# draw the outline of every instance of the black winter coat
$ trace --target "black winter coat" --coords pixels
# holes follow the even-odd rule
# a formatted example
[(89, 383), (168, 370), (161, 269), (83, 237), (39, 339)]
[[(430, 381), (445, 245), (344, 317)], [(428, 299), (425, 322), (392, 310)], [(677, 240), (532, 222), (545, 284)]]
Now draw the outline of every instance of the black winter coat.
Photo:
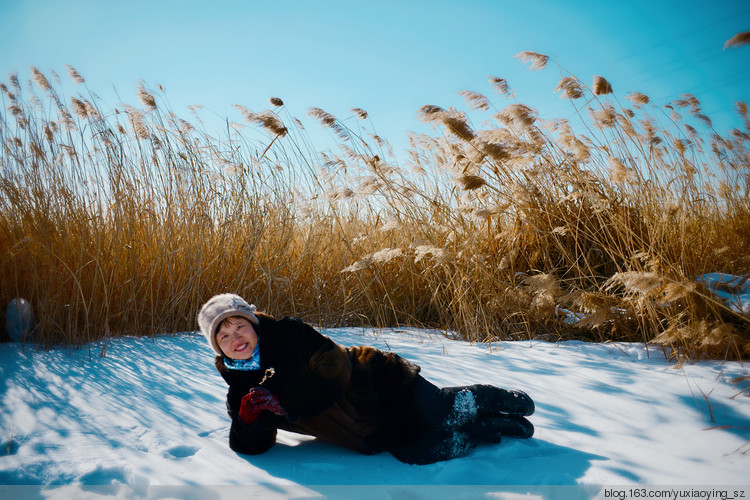
[[(289, 317), (279, 320), (259, 314), (260, 325), (253, 325), (258, 335), (261, 369), (256, 371), (240, 371), (227, 369), (222, 356), (216, 357), (216, 367), (229, 386), (227, 408), (232, 421), (229, 440), (230, 447), (239, 453), (260, 454), (274, 445), (278, 428), (309, 435), (368, 454), (387, 451), (419, 438), (423, 426), (414, 398), (420, 368), (395, 354), (381, 351), (371, 347), (342, 347), (297, 318)], [(259, 385), (276, 395), (287, 416), (280, 416), (264, 410), (252, 424), (246, 425), (239, 420), (241, 401), (250, 389)]]

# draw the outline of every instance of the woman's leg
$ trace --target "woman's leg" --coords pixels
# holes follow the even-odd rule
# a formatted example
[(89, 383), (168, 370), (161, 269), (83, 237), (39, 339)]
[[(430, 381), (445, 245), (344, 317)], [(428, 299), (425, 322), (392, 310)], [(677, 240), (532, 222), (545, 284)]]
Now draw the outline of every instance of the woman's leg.
[(416, 440), (405, 445), (396, 447), (390, 451), (396, 458), (403, 462), (416, 465), (423, 465), (462, 457), (468, 454), (480, 441), (478, 437), (470, 433), (459, 430), (434, 428), (426, 431)]
[(415, 385), (413, 400), (418, 417), (419, 423), (414, 429), (414, 434), (406, 441), (390, 450), (395, 457), (404, 462), (412, 464), (427, 464), (464, 456), (479, 443), (478, 438), (460, 429), (461, 425), (467, 423), (471, 417), (460, 410), (462, 405), (463, 397), (458, 397), (458, 405), (455, 391), (449, 391), (439, 388), (422, 377), (418, 376)]
[(419, 375), (415, 386), (414, 399), (421, 420), (418, 435), (408, 442), (391, 450), (392, 454), (402, 461), (413, 464), (425, 464), (465, 456), (479, 443), (499, 443), (502, 437), (529, 438), (533, 433), (533, 426), (522, 416), (532, 414), (534, 410), (533, 401), (524, 392), (507, 390), (488, 385), (477, 385), (458, 387), (439, 388)]

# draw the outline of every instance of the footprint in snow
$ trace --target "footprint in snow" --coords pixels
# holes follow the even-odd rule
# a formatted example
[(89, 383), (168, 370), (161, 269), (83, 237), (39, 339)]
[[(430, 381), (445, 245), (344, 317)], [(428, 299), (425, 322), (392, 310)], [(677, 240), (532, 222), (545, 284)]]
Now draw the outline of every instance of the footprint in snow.
[(213, 430), (204, 431), (199, 433), (198, 436), (203, 438), (212, 436), (222, 432), (226, 432), (227, 431), (227, 427), (219, 427), (221, 428), (211, 429)]
[(127, 484), (127, 477), (124, 469), (120, 467), (104, 467), (100, 466), (77, 478), (82, 485), (106, 485)]
[(196, 454), (199, 448), (189, 446), (177, 446), (166, 451), (166, 455), (173, 458), (182, 459), (190, 457)]
[(12, 439), (0, 444), (0, 457), (5, 456), (13, 455), (17, 453), (19, 446), (18, 442)]

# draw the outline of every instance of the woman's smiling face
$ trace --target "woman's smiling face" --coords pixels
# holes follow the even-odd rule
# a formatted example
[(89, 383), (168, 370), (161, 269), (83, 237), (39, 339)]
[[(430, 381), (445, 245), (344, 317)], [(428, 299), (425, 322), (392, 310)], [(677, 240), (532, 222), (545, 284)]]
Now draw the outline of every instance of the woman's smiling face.
[(227, 357), (237, 360), (245, 360), (251, 358), (258, 341), (258, 337), (253, 326), (247, 319), (240, 317), (231, 317), (226, 319), (222, 322), (216, 335), (217, 342), (222, 351)]

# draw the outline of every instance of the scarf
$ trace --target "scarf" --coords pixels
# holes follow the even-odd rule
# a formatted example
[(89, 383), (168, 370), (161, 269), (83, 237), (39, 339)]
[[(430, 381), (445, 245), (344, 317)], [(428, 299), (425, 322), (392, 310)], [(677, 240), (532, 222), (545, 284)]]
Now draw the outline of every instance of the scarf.
[(224, 363), (227, 369), (241, 371), (245, 371), (260, 370), (261, 367), (260, 362), (260, 357), (259, 346), (257, 343), (251, 357), (245, 360), (237, 360), (226, 357), (224, 357)]

